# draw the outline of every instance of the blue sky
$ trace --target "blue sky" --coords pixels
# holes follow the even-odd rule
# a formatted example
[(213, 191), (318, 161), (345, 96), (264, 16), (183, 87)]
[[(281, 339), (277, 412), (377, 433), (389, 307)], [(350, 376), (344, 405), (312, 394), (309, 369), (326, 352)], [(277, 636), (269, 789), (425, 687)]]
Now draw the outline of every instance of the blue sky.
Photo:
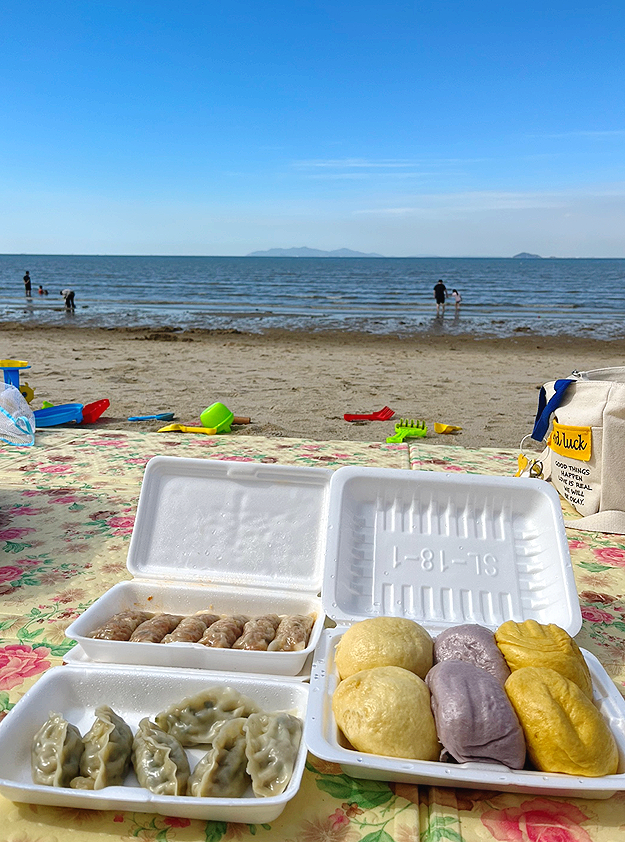
[(621, 3), (394, 2), (257, 2), (152, 2), (81, 0), (7, 0), (0, 11), (3, 47), (0, 53), (0, 253), (191, 254), (239, 254), (275, 247), (349, 248), (388, 255), (505, 256), (526, 250), (548, 256), (625, 257), (625, 6)]

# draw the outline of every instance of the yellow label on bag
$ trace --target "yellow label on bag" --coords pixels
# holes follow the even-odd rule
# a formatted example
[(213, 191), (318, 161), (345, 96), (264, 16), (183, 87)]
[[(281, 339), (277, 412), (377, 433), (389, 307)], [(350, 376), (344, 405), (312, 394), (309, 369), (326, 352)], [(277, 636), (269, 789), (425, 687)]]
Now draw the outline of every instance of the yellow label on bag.
[(554, 421), (548, 444), (551, 450), (560, 455), (582, 461), (588, 461), (591, 459), (592, 441), (591, 427), (565, 426)]

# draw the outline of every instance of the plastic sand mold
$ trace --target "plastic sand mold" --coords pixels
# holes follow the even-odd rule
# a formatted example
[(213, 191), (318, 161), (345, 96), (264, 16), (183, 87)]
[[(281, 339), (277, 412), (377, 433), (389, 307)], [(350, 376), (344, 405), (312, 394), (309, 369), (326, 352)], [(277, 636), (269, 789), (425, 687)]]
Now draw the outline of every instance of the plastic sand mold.
[(71, 422), (81, 423), (82, 419), (83, 404), (65, 404), (64, 405), (52, 406), (33, 411), (36, 428), (53, 426)]
[(434, 427), (434, 431), (439, 434), (448, 434), (458, 432), (462, 430), (462, 427), (454, 425), (435, 422)]
[(109, 408), (111, 402), (107, 399), (102, 399), (83, 406), (82, 417), (82, 423), (93, 423), (98, 420), (101, 415)]
[(217, 402), (208, 407), (201, 413), (200, 418), (202, 425), (207, 428), (213, 428), (218, 432), (222, 432), (229, 433), (234, 419), (234, 415), (223, 403)]

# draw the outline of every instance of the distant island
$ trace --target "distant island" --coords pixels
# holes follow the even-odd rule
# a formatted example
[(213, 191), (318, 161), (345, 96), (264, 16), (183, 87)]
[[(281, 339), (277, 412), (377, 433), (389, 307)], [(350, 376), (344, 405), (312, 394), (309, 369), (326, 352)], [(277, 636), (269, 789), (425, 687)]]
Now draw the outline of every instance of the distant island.
[(261, 257), (316, 257), (320, 258), (324, 257), (353, 258), (379, 258), (384, 256), (376, 253), (363, 253), (344, 248), (331, 251), (327, 251), (305, 247), (287, 249), (275, 248), (264, 251), (258, 251), (250, 253), (246, 256)]
[(513, 256), (513, 259), (543, 259), (541, 255), (526, 252), (522, 252)]

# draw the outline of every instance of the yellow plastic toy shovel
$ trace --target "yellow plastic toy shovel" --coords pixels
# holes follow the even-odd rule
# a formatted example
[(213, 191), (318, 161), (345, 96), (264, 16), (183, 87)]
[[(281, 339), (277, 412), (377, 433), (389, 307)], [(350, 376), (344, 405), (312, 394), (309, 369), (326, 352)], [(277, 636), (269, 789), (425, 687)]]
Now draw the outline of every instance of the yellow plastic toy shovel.
[(462, 430), (462, 427), (454, 425), (435, 422), (434, 427), (435, 432), (441, 434), (448, 434), (458, 432)]
[(157, 433), (179, 431), (193, 433), (199, 433), (211, 435), (217, 434), (217, 429), (215, 428), (187, 426), (175, 423), (163, 427), (157, 430)]

